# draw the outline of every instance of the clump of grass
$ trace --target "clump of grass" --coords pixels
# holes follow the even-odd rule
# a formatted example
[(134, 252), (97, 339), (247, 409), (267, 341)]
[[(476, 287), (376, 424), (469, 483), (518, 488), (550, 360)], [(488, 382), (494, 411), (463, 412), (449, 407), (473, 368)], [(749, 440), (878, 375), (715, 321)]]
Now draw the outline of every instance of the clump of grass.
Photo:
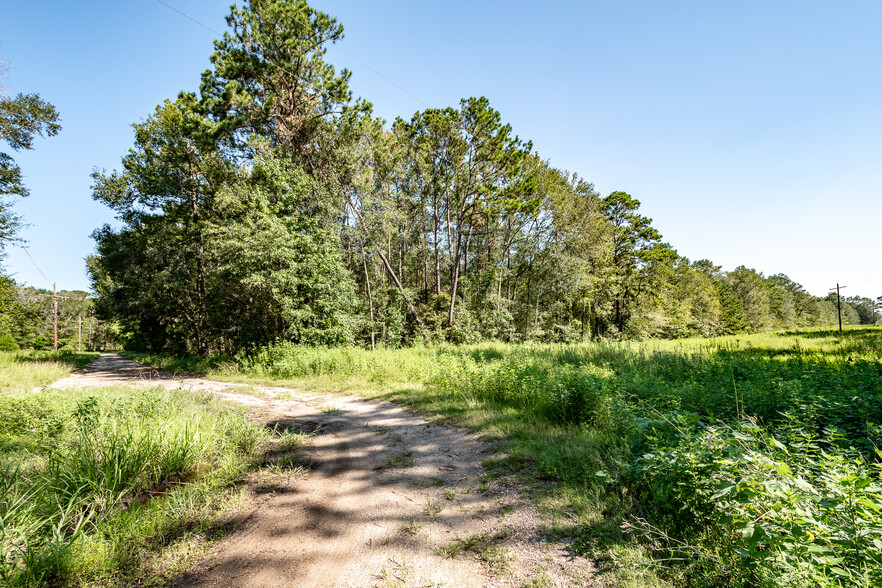
[(440, 513), (445, 509), (445, 505), (437, 501), (432, 500), (431, 497), (427, 497), (427, 504), (425, 510), (426, 514), (429, 518), (433, 522), (438, 520)]
[(413, 520), (408, 523), (402, 527), (403, 531), (416, 536), (425, 525), (425, 523), (421, 523), (415, 520)]
[(4, 450), (0, 470), (0, 583), (34, 586), (89, 583), (128, 583), (143, 575), (153, 575), (148, 562), (169, 545), (211, 530), (213, 517), (235, 494), (246, 473), (262, 463), (269, 450), (291, 450), (297, 442), (283, 434), (276, 434), (250, 421), (241, 411), (229, 408), (209, 398), (179, 390), (108, 388), (84, 391), (68, 390), (0, 397), (0, 443)]
[(380, 470), (384, 469), (397, 468), (401, 467), (404, 468), (412, 466), (414, 462), (413, 457), (413, 452), (409, 450), (391, 457), (382, 465), (375, 466), (374, 470)]
[(470, 551), (479, 555), (484, 561), (494, 564), (502, 572), (502, 562), (506, 560), (504, 551), (498, 544), (509, 536), (507, 531), (503, 530), (493, 533), (483, 531), (470, 536), (464, 539), (457, 537), (452, 544), (439, 547), (435, 552), (440, 556), (451, 559), (466, 551)]
[(439, 478), (432, 478), (427, 480), (425, 479), (415, 479), (411, 480), (410, 484), (412, 488), (419, 489), (423, 489), (434, 486), (439, 486), (443, 484), (443, 480)]

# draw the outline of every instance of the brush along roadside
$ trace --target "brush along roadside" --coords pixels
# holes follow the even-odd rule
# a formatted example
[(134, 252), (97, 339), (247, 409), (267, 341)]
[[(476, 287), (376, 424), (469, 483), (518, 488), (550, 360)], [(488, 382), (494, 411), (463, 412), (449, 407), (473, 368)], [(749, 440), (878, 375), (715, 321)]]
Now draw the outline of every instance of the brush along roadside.
[(149, 580), (159, 583), (206, 549), (209, 542), (227, 532), (219, 516), (242, 500), (246, 477), (266, 465), (286, 474), (286, 459), (304, 437), (288, 430), (270, 430), (249, 419), (245, 413), (203, 394), (178, 389), (115, 387), (55, 390), (0, 395), (0, 525), (0, 585), (33, 586), (96, 584), (124, 586)]

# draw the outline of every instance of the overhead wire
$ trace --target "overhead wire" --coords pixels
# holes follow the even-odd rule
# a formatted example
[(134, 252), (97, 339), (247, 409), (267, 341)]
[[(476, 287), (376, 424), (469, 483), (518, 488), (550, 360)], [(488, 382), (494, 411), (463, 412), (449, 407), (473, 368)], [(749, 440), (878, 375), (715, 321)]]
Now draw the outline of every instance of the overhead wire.
[(48, 284), (52, 285), (53, 283), (40, 268), (36, 263), (30, 254), (28, 248), (19, 246), (19, 248), (23, 250), (34, 266), (47, 282)]
[[(334, 43), (332, 47), (359, 63), (390, 84), (425, 106), (429, 108), (429, 104), (377, 70), (369, 64)], [(156, 0), (161, 4), (176, 12), (222, 38), (223, 34), (193, 17), (187, 14), (163, 0)], [(260, 57), (279, 69), (285, 71), (282, 67), (271, 60), (267, 59), (265, 55), (260, 55)], [(309, 27), (311, 24), (301, 19), (296, 19), (304, 26)], [(257, 56), (258, 54), (245, 47), (244, 50), (248, 53)]]

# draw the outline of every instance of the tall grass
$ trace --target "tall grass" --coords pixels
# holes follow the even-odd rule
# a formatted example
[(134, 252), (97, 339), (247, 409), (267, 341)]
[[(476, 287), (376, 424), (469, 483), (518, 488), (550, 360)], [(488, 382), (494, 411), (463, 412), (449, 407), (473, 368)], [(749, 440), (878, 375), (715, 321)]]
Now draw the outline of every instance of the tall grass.
[(50, 351), (6, 351), (0, 353), (0, 394), (7, 392), (20, 392), (47, 385), (89, 364), (94, 358), (98, 357), (98, 353), (78, 353), (67, 351), (54, 352)]
[(211, 516), (267, 448), (272, 435), (240, 412), (208, 398), (179, 390), (110, 388), (78, 391), (70, 390), (0, 396), (0, 585), (29, 586), (77, 585), (82, 583), (129, 584), (143, 572), (143, 562), (177, 536), (187, 536), (210, 526)]

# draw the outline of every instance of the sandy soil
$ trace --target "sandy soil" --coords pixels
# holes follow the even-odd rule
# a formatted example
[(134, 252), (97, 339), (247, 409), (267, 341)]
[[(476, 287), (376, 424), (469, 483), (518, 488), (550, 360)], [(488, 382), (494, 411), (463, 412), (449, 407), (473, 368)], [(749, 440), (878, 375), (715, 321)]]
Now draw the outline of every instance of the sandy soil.
[(314, 434), (298, 456), (309, 472), (276, 485), (245, 512), (230, 514), (235, 530), (193, 569), (176, 581), (180, 587), (451, 586), (592, 586), (591, 562), (571, 555), (562, 544), (547, 542), (540, 531), (541, 518), (523, 489), (487, 480), (481, 465), (488, 447), (467, 431), (433, 423), (392, 403), (368, 401), (352, 396), (310, 394), (281, 388), (247, 386), (193, 378), (182, 378), (148, 368), (115, 354), (104, 354), (86, 370), (52, 384), (56, 389), (114, 385), (183, 387), (197, 393), (208, 393), (249, 407), (253, 419)]

